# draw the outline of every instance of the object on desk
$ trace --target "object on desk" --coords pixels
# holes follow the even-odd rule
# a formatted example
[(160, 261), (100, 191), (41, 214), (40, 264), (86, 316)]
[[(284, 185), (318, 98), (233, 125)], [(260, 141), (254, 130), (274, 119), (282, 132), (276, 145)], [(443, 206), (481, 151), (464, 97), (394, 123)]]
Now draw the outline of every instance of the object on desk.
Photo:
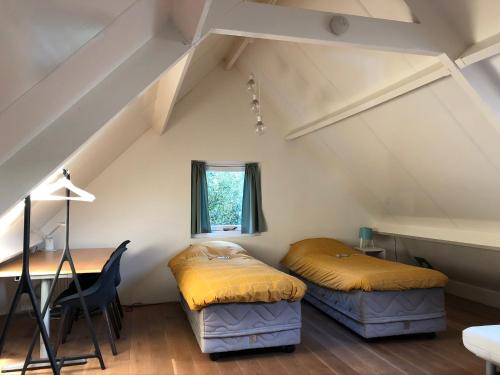
[(374, 247), (373, 234), (373, 229), (368, 227), (360, 227), (359, 232), (360, 246), (358, 247), (363, 248), (370, 247)]
[(60, 223), (57, 223), (55, 228), (47, 234), (46, 234), (40, 229), (36, 229), (32, 230), (32, 232), (38, 234), (43, 240), (43, 250), (49, 251), (53, 251), (55, 250), (54, 243), (54, 239), (53, 235), (60, 227), (64, 227), (66, 223), (62, 222), (58, 222)]
[(44, 235), (45, 249), (47, 251), (53, 251), (55, 250), (54, 245), (54, 238), (53, 236), (56, 231), (61, 227), (65, 227), (67, 225), (63, 222), (58, 222), (60, 223), (57, 223), (56, 227), (45, 236)]
[[(88, 310), (82, 293), (69, 247), (69, 218), (70, 200), (77, 200), (90, 202), (94, 200), (94, 196), (73, 185), (70, 181), (70, 175), (67, 170), (63, 170), (64, 178), (51, 185), (42, 192), (34, 193), (36, 200), (66, 200), (66, 245), (49, 292), (47, 300), (41, 311), (37, 303), (29, 269), (29, 257), (31, 202), (31, 196), (25, 197), (23, 252), (23, 266), (21, 278), (4, 325), (0, 338), (0, 354), (2, 351), (10, 322), (20, 300), (21, 294), (28, 294), (33, 308), (37, 324), (22, 371), (23, 375), (30, 366), (38, 366), (46, 364), (46, 367), (50, 367), (55, 375), (59, 375), (61, 367), (64, 366), (65, 358), (56, 360), (54, 353), (50, 345), (48, 334), (43, 321), (47, 312), (63, 264), (67, 261), (71, 267), (72, 276), (76, 286), (87, 325), (92, 339), (95, 352), (91, 354), (87, 354), (72, 356), (71, 360), (78, 359), (97, 358), (100, 363), (101, 369), (105, 369), (104, 362)], [(32, 360), (32, 355), (36, 342), (36, 338), (40, 332), (46, 350), (48, 359)], [(63, 187), (66, 188), (66, 196), (49, 195)], [(71, 197), (71, 192), (75, 193), (78, 197)], [(60, 182), (67, 179), (67, 182)]]

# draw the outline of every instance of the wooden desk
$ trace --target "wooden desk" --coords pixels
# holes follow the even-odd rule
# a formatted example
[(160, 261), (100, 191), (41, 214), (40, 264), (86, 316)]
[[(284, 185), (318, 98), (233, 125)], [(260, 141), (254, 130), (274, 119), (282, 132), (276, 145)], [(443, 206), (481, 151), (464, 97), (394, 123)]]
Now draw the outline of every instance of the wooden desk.
[[(63, 250), (57, 250), (55, 251), (38, 251), (30, 255), (30, 270), (31, 278), (41, 280), (41, 309), (47, 301), (51, 285), (53, 279), (61, 258)], [(71, 249), (71, 253), (77, 274), (94, 273), (99, 273), (110, 256), (115, 249), (113, 248), (83, 248), (81, 249)], [(0, 265), (0, 278), (16, 278), (21, 276), (22, 268), (22, 257), (19, 256)], [(68, 278), (72, 277), (70, 267), (66, 261), (61, 271), (60, 278)], [(48, 309), (44, 322), (48, 332), (50, 333), (50, 309)], [(40, 358), (46, 358), (47, 354), (42, 340), (40, 340)]]
[[(88, 248), (84, 249), (71, 249), (71, 252), (77, 273), (81, 274), (88, 273), (99, 273), (106, 262), (114, 250), (114, 248)], [(54, 251), (38, 251), (30, 256), (30, 273), (33, 279), (52, 279), (55, 275), (56, 270), (62, 255), (63, 250), (58, 250)], [(22, 258), (18, 257), (0, 265), (0, 278), (7, 277), (17, 277), (21, 276), (22, 266)], [(71, 277), (71, 273), (69, 264), (65, 263), (61, 272), (61, 277)]]

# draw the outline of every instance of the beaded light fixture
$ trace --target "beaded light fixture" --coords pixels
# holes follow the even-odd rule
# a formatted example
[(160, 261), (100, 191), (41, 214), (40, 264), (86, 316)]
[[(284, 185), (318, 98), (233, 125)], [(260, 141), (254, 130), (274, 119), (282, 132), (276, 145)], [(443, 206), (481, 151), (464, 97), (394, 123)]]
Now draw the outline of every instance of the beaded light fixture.
[(252, 99), (250, 103), (250, 109), (255, 113), (257, 117), (257, 121), (255, 125), (255, 132), (259, 135), (265, 134), (266, 127), (262, 119), (261, 112), (261, 107), (262, 107), (260, 99), (261, 99), (260, 94), (260, 84), (256, 78), (254, 73), (251, 73), (247, 82), (247, 89), (251, 95)]

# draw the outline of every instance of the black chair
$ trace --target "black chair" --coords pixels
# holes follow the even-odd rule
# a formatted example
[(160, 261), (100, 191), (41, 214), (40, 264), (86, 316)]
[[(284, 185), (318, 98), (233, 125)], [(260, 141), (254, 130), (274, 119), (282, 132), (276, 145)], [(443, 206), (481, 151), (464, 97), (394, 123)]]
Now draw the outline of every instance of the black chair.
[[(118, 322), (119, 316), (113, 306), (116, 301), (117, 292), (115, 284), (118, 279), (120, 262), (121, 257), (126, 249), (126, 245), (121, 244), (113, 253), (103, 268), (96, 281), (89, 287), (85, 288), (82, 292), (89, 310), (98, 310), (102, 313), (107, 325), (108, 335), (113, 355), (117, 355), (115, 340), (115, 336), (119, 338), (119, 326)], [(59, 308), (61, 312), (61, 319), (58, 340), (53, 352), (57, 353), (59, 346), (63, 343), (68, 332), (68, 325), (71, 325), (81, 305), (78, 293), (70, 294), (67, 289), (55, 301), (54, 306)]]
[[(92, 274), (83, 274), (78, 276), (79, 281), (83, 288), (88, 287), (95, 283), (99, 276), (99, 273), (94, 273)], [(126, 246), (132, 241), (126, 240), (121, 243), (113, 253), (113, 254), (121, 248), (123, 247), (127, 250)], [(121, 277), (120, 270), (119, 268), (115, 282), (115, 287), (119, 286), (121, 282)], [(123, 309), (117, 293), (117, 302), (120, 312), (120, 314), (123, 318)], [(74, 289), (76, 292), (76, 288), (72, 282), (72, 284)]]
[[(89, 274), (81, 274), (77, 276), (80, 283), (82, 290), (84, 290), (92, 286), (98, 279), (101, 273), (93, 273)], [(123, 309), (118, 292), (116, 292), (116, 300), (112, 307), (117, 313), (117, 324), (120, 330), (122, 325), (121, 320), (124, 316)], [(80, 308), (76, 310), (72, 311), (72, 315), (67, 323), (67, 330), (64, 335), (62, 343), (66, 342), (66, 337), (71, 331), (73, 323), (78, 317), (81, 311)], [(58, 297), (58, 299), (77, 293), (75, 282), (71, 282), (67, 289), (62, 292)], [(124, 247), (124, 249), (121, 254), (128, 249), (125, 247), (132, 241), (126, 240), (121, 243), (115, 250), (110, 257)], [(115, 289), (119, 286), (121, 282), (120, 265), (115, 282)], [(54, 316), (59, 315), (59, 311), (56, 309), (51, 311)], [(119, 331), (115, 332), (115, 333), (118, 338), (120, 337)], [(121, 255), (118, 262), (121, 266)]]

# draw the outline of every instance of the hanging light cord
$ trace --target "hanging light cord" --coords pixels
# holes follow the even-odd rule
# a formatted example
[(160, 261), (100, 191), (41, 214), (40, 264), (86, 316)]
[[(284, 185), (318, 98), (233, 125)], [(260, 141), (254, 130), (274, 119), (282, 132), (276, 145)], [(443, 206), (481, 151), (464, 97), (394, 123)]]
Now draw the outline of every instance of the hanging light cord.
[(258, 115), (261, 116), (262, 104), (261, 97), (260, 80), (261, 79), (257, 78), (256, 83), (257, 84), (258, 98), (259, 105), (258, 110)]

